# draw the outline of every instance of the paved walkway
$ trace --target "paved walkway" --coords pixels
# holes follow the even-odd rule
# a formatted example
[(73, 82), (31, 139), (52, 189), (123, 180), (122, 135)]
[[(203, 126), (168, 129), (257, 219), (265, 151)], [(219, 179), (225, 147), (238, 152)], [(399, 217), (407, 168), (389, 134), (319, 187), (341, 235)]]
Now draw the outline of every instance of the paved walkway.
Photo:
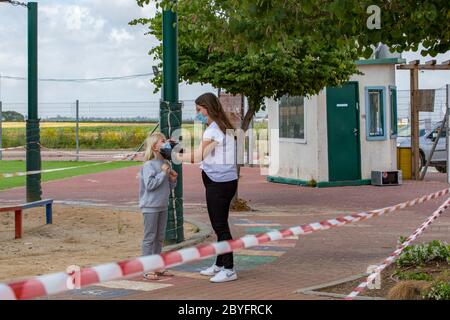
[[(231, 283), (221, 284), (210, 284), (208, 279), (198, 276), (198, 269), (212, 263), (212, 259), (174, 268), (176, 277), (161, 281), (143, 281), (139, 278), (112, 282), (66, 293), (52, 298), (77, 299), (316, 299), (318, 298), (293, 293), (299, 289), (365, 272), (369, 265), (379, 263), (393, 251), (400, 236), (407, 236), (425, 220), (446, 198), (442, 197), (424, 204), (398, 211), (390, 215), (362, 222), (356, 224), (272, 243), (236, 253), (236, 262), (239, 273), (239, 280)], [(231, 214), (232, 231), (236, 238), (245, 234), (264, 232), (274, 228), (282, 228), (332, 218), (345, 213), (380, 208), (446, 188), (445, 174), (430, 174), (425, 182), (409, 182), (397, 187), (377, 187), (369, 186), (316, 189), (268, 183), (256, 168), (243, 168), (240, 186), (240, 196), (248, 200), (255, 211)], [(65, 180), (49, 182), (43, 185), (44, 196), (67, 202), (78, 201), (99, 205), (135, 206), (137, 199), (137, 186), (136, 175), (139, 168), (126, 168), (113, 171), (77, 177)], [(184, 167), (185, 214), (195, 219), (207, 222), (203, 188), (197, 166), (189, 165)], [(450, 213), (446, 212), (418, 241), (439, 239), (450, 242)], [(0, 192), (0, 203), (18, 201), (24, 198), (24, 189)]]

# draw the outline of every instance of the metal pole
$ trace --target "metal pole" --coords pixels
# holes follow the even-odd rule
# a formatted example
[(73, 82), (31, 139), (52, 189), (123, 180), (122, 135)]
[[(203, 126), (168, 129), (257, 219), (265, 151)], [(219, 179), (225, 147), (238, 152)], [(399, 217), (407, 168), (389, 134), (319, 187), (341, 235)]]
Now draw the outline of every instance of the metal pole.
[[(447, 120), (447, 129), (446, 140), (447, 160), (447, 180), (449, 184), (450, 182), (449, 163), (450, 156), (450, 152), (449, 148), (450, 144), (449, 136), (450, 132), (449, 127), (450, 129), (450, 118), (448, 119)], [(447, 112), (447, 116), (450, 117), (450, 111), (449, 113), (450, 105), (449, 106), (450, 98), (450, 84), (447, 84), (446, 87), (447, 98), (446, 101)]]
[(76, 161), (79, 161), (79, 152), (80, 154), (79, 145), (79, 100), (76, 100)]
[(412, 180), (418, 180), (420, 174), (419, 161), (420, 157), (419, 148), (419, 115), (417, 103), (417, 94), (419, 86), (419, 82), (418, 78), (419, 76), (419, 72), (418, 68), (410, 69), (410, 79), (411, 101), (411, 131), (412, 165)]
[(254, 157), (253, 159), (254, 151), (254, 142), (255, 144), (254, 137), (256, 131), (254, 128), (254, 120), (252, 119), (249, 126), (248, 143), (248, 163), (250, 167), (253, 167), (254, 165)]
[(2, 160), (2, 149), (1, 151), (2, 147), (2, 102), (0, 99), (0, 160)]
[[(29, 2), (27, 6), (28, 10), (28, 117), (26, 125), (26, 144), (27, 148), (26, 155), (26, 171), (41, 171), (40, 132), (38, 114), (38, 6), (37, 2)], [(41, 188), (41, 173), (26, 176), (26, 192), (27, 202), (31, 202), (41, 200), (42, 191)]]
[(433, 143), (433, 145), (425, 165), (420, 175), (420, 176), (419, 180), (423, 180), (428, 168), (435, 151), (437, 145), (439, 141), (441, 134), (441, 132), (445, 129), (446, 121), (447, 123), (448, 112), (448, 108), (446, 112), (446, 113), (440, 127), (439, 127), (436, 138)]
[[(178, 51), (177, 40), (178, 32), (176, 4), (176, 0), (173, 0), (174, 7), (167, 10), (163, 10), (163, 76), (162, 99), (160, 106), (160, 131), (169, 138), (175, 130), (181, 129), (182, 119), (181, 104), (179, 103), (178, 88)], [(183, 196), (182, 173), (182, 165), (175, 165), (174, 163), (173, 168), (178, 174), (177, 186), (170, 196), (168, 207), (168, 217), (166, 237), (168, 243), (184, 242), (183, 217)]]

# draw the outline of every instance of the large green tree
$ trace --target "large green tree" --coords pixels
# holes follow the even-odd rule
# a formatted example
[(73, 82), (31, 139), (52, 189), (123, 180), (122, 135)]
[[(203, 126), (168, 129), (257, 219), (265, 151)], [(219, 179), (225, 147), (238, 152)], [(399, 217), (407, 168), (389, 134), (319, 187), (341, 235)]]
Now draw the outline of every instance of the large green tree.
[[(179, 64), (180, 81), (208, 83), (234, 94), (244, 94), (249, 100), (249, 109), (242, 122), (242, 129), (246, 130), (254, 114), (261, 108), (265, 97), (278, 98), (286, 94), (295, 95), (309, 95), (318, 93), (324, 86), (335, 86), (345, 81), (357, 71), (353, 61), (363, 56), (368, 57), (380, 41), (399, 51), (417, 50), (421, 42), (425, 48), (422, 53), (434, 55), (449, 49), (449, 1), (439, 0), (426, 1), (396, 0), (373, 1), (339, 0), (332, 1), (322, 0), (179, 0), (176, 4), (179, 17)], [(148, 19), (137, 19), (130, 23), (148, 25), (150, 34), (162, 40), (162, 17), (159, 12), (155, 17)], [(140, 6), (156, 1), (158, 7), (171, 8), (175, 2), (170, 0), (136, 0)], [(152, 49), (149, 54), (162, 61), (162, 44)], [(161, 75), (152, 80), (160, 89)], [(378, 18), (381, 22), (379, 28), (373, 24)]]

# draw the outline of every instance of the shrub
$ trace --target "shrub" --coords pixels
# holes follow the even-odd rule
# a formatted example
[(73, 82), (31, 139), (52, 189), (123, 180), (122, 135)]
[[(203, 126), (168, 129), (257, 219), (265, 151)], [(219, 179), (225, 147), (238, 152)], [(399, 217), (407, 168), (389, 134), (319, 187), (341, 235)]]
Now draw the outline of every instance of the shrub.
[(436, 281), (429, 290), (428, 289), (424, 295), (425, 300), (426, 299), (435, 300), (450, 300), (450, 285), (448, 282), (440, 281)]
[(430, 275), (424, 272), (404, 272), (399, 270), (395, 270), (397, 271), (393, 274), (396, 276), (401, 280), (405, 280), (428, 281), (433, 281), (433, 277)]
[(450, 245), (444, 242), (438, 240), (434, 240), (429, 243), (410, 246), (406, 248), (400, 256), (397, 261), (397, 265), (401, 267), (412, 266), (416, 266), (423, 265), (428, 262), (435, 261), (450, 262)]

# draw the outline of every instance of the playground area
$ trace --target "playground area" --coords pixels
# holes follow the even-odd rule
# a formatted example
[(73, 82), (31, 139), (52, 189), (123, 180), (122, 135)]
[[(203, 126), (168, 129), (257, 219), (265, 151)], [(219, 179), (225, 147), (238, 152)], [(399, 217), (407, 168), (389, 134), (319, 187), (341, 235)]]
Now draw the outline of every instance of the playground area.
[[(26, 210), (23, 217), (23, 238), (14, 240), (14, 213), (1, 213), (0, 218), (0, 245), (2, 249), (0, 253), (0, 281), (5, 281), (56, 272), (64, 269), (71, 265), (89, 266), (137, 256), (140, 254), (141, 239), (135, 235), (142, 233), (142, 217), (138, 211), (128, 211), (112, 207), (104, 208), (56, 205), (53, 209), (53, 224), (46, 225), (42, 207)], [(185, 227), (186, 239), (190, 239), (198, 230), (196, 226), (186, 222)]]
[[(208, 281), (197, 275), (199, 269), (211, 263), (210, 259), (185, 264), (171, 269), (176, 277), (155, 282), (143, 281), (140, 276), (118, 281), (107, 282), (54, 296), (54, 299), (209, 299), (249, 299), (339, 299), (334, 297), (307, 294), (301, 290), (314, 286), (326, 287), (335, 281), (366, 273), (368, 266), (379, 263), (395, 249), (401, 236), (407, 236), (444, 201), (446, 196), (388, 214), (379, 218), (305, 236), (295, 236), (250, 248), (236, 250), (235, 254), (240, 272), (240, 281), (219, 287), (210, 285)], [(52, 195), (55, 200), (54, 226), (44, 225), (43, 208), (35, 209), (25, 214), (23, 239), (13, 240), (12, 218), (1, 217), (2, 243), (8, 250), (1, 256), (17, 263), (15, 268), (12, 264), (2, 264), (2, 273), (17, 279), (62, 270), (73, 264), (85, 267), (139, 256), (139, 242), (142, 222), (137, 206), (137, 193), (136, 176), (139, 166), (120, 169), (43, 183), (43, 196)], [(446, 174), (430, 173), (424, 181), (407, 181), (401, 186), (386, 187), (366, 186), (317, 189), (304, 187), (269, 183), (259, 174), (259, 168), (243, 168), (239, 195), (248, 201), (252, 211), (231, 212), (230, 223), (235, 238), (299, 225), (393, 205), (447, 188)], [(204, 225), (208, 221), (200, 172), (197, 165), (184, 165), (184, 182), (189, 186), (184, 194), (186, 219), (203, 222), (201, 226), (185, 224), (186, 239), (201, 233), (212, 234)], [(443, 215), (425, 232), (417, 243), (422, 243), (437, 239), (449, 242), (450, 221), (448, 215)], [(10, 204), (20, 203), (25, 191), (22, 187), (0, 192), (0, 201)], [(213, 243), (216, 238), (210, 237), (202, 243)], [(97, 188), (100, 182), (104, 188)]]
[(450, 300), (450, 102), (448, 28), (429, 21), (449, 16), (445, 5), (422, 3), (424, 14), (408, 14), (421, 5), (402, 0), (394, 7), (388, 0), (368, 7), (355, 0), (294, 2), (258, 1), (81, 1), (77, 2), (0, 0), (1, 27), (8, 31), (0, 41), (6, 52), (0, 54), (0, 300), (148, 300), (364, 300)]

